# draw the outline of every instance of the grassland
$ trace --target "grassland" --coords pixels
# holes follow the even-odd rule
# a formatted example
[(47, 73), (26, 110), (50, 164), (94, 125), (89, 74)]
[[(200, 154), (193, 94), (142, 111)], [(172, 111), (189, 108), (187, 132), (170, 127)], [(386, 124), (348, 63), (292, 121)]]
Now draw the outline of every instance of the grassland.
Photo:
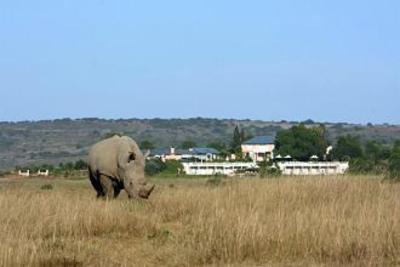
[(0, 182), (0, 266), (202, 266), (206, 265), (255, 266), (344, 266), (384, 266), (400, 264), (400, 184), (382, 183), (379, 177), (360, 176), (356, 177), (326, 177), (263, 179), (230, 179), (217, 186), (208, 184), (203, 180), (184, 179), (180, 180), (156, 180), (157, 188), (148, 202), (131, 202), (125, 196), (113, 201), (96, 200), (95, 195), (86, 180), (24, 180)]

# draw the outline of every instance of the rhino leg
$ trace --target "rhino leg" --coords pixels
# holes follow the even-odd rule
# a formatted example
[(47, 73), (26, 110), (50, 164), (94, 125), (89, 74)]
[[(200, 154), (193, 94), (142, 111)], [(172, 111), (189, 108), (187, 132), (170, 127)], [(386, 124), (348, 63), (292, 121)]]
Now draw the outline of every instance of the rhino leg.
[(113, 185), (114, 189), (114, 198), (118, 197), (118, 196), (120, 193), (122, 189), (121, 188), (118, 184), (114, 183)]
[(94, 174), (89, 167), (89, 176), (91, 183), (93, 187), (96, 191), (97, 192), (97, 196), (98, 198), (104, 196), (102, 186), (99, 179), (99, 176)]
[(103, 192), (102, 196), (108, 199), (116, 198), (119, 194), (120, 193), (120, 189), (116, 185), (110, 177), (104, 175), (100, 175), (100, 181), (102, 188)]

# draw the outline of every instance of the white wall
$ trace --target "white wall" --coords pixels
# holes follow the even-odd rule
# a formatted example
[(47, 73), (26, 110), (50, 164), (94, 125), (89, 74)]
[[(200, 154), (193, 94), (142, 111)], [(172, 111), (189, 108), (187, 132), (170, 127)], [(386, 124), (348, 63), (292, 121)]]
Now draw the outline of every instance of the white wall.
[(290, 162), (281, 162), (277, 163), (277, 164), (283, 175), (335, 175), (344, 174), (349, 167), (349, 162), (304, 162), (292, 161), (294, 162), (288, 161)]
[(249, 154), (250, 158), (255, 161), (263, 161), (264, 159), (264, 157), (257, 155), (260, 153), (269, 153), (269, 158), (273, 158), (273, 151), (275, 147), (275, 145), (273, 144), (257, 145), (243, 144), (240, 146), (242, 147), (242, 151), (244, 155)]
[(228, 175), (234, 175), (238, 171), (243, 171), (247, 169), (258, 168), (257, 164), (250, 162), (192, 162), (190, 163), (182, 163), (184, 168), (184, 172), (189, 175), (213, 175), (217, 174)]

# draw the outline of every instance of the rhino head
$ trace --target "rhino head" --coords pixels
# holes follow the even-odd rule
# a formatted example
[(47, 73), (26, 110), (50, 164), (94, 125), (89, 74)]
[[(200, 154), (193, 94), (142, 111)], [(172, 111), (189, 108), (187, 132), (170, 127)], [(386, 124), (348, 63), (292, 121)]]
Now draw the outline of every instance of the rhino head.
[(124, 146), (124, 147), (120, 153), (118, 160), (118, 173), (123, 182), (123, 186), (128, 195), (129, 198), (140, 198), (147, 199), (150, 195), (154, 189), (155, 185), (153, 184), (148, 184), (145, 177), (145, 157), (140, 150), (135, 142), (132, 140), (133, 143), (128, 147)]

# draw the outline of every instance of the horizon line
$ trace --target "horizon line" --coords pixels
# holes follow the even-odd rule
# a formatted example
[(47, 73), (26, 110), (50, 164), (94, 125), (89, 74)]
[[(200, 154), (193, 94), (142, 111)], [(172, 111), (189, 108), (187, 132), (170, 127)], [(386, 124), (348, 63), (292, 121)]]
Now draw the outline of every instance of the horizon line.
[(13, 120), (0, 120), (0, 124), (9, 123), (16, 123), (14, 124), (23, 123), (36, 123), (52, 121), (51, 122), (62, 120), (80, 121), (81, 120), (103, 120), (107, 121), (130, 120), (183, 120), (197, 119), (216, 120), (224, 121), (222, 120), (247, 121), (255, 121), (277, 123), (302, 124), (300, 123), (311, 124), (342, 124), (362, 126), (366, 126), (370, 125), (377, 126), (394, 126), (398, 127), (400, 124), (388, 123), (389, 122), (377, 123), (370, 122), (366, 123), (357, 122), (335, 121), (317, 121), (310, 118), (303, 120), (290, 120), (286, 119), (278, 120), (254, 119), (246, 118), (229, 118), (207, 117), (198, 116), (196, 117), (152, 117), (144, 118), (134, 117), (116, 118), (94, 117), (60, 117), (45, 119), (34, 119), (32, 120), (28, 119), (11, 121)]

